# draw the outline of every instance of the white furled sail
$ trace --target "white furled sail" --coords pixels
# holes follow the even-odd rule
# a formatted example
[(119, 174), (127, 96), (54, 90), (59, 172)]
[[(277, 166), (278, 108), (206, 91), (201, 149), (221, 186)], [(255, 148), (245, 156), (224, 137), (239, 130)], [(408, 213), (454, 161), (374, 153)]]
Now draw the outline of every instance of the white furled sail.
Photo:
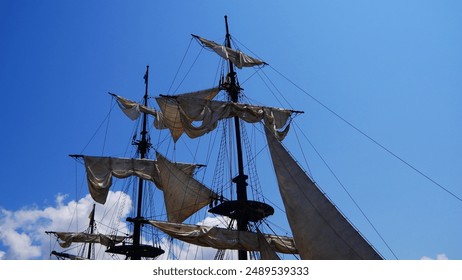
[(224, 59), (229, 60), (237, 67), (240, 69), (244, 67), (251, 67), (261, 65), (265, 65), (265, 62), (255, 58), (249, 56), (240, 51), (229, 48), (212, 41), (202, 38), (196, 35), (191, 35), (195, 38), (198, 39), (201, 44), (205, 47), (210, 49), (216, 53)]
[(298, 251), (302, 259), (358, 259), (373, 260), (382, 258), (346, 219), (306, 174), (283, 146), (267, 128), (265, 130), (271, 155), (286, 213)]
[[(150, 220), (147, 222), (158, 228), (172, 237), (191, 244), (206, 247), (212, 247), (218, 249), (230, 249), (252, 251), (260, 251), (260, 247), (257, 234), (253, 232), (232, 230), (228, 229), (208, 226), (193, 225)], [(263, 236), (270, 247), (276, 252), (288, 254), (296, 254), (297, 252), (293, 239), (285, 236), (279, 236), (267, 234), (263, 234)]]
[(158, 153), (157, 154), (157, 163), (159, 170), (159, 175), (161, 183), (159, 187), (163, 191), (168, 219), (171, 222), (182, 222), (187, 218), (202, 208), (210, 203), (211, 199), (217, 199), (218, 195), (195, 179), (193, 177)]
[(118, 236), (99, 234), (93, 234), (82, 232), (75, 233), (69, 232), (49, 232), (56, 235), (59, 239), (59, 245), (64, 248), (68, 248), (73, 243), (98, 243), (108, 247), (124, 241), (127, 238), (123, 236)]
[[(219, 120), (226, 118), (231, 118), (236, 116), (249, 123), (255, 123), (263, 120), (272, 123), (272, 129), (278, 134), (278, 138), (282, 140), (288, 132), (289, 126), (288, 124), (292, 111), (286, 109), (258, 106), (229, 102), (208, 100), (182, 95), (176, 96), (162, 97), (156, 98), (163, 115), (163, 122), (170, 130), (174, 141), (176, 142), (184, 132), (191, 138), (199, 137), (213, 130), (217, 127)], [(282, 129), (282, 131), (277, 130)]]

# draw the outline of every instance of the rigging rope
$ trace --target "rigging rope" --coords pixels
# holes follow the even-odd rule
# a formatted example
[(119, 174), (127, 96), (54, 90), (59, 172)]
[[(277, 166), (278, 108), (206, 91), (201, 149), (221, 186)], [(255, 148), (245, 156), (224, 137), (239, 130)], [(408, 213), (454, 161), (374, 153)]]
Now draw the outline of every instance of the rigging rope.
[(86, 149), (93, 140), (101, 128), (104, 123), (108, 120), (112, 111), (112, 110), (116, 103), (112, 103), (109, 112), (97, 128), (96, 130), (90, 139), (81, 151), (80, 154), (83, 154)]
[[(283, 241), (280, 235), (270, 226), (269, 221), (265, 219), (266, 220), (262, 220), (262, 224), (261, 222), (260, 225), (266, 225), (272, 234), (278, 237), (279, 237), (280, 240)], [(300, 259), (298, 255), (296, 254), (292, 254), (293, 257), (298, 260)], [(257, 228), (257, 226), (255, 223), (255, 228)], [(288, 246), (283, 246), (286, 247), (288, 250)], [(287, 235), (287, 230), (286, 233), (285, 235)], [(279, 227), (280, 228), (282, 229), (283, 228)], [(280, 257), (279, 254), (278, 256)]]
[(188, 75), (191, 71), (193, 67), (197, 61), (202, 52), (203, 48), (201, 48), (199, 52), (191, 65), (187, 71), (187, 72), (184, 76), (182, 80), (181, 80), (179, 84), (174, 91), (175, 92), (177, 92), (180, 87), (185, 80)]
[(253, 156), (252, 148), (250, 142), (247, 132), (246, 126), (240, 119), (241, 125), (241, 138), (244, 142), (243, 145), (247, 160), (246, 163), (247, 171), (249, 178), (250, 182), (249, 186), (251, 191), (252, 191), (253, 199), (260, 201), (265, 202), (264, 196), (260, 195), (262, 192), (255, 161), (255, 156)]
[(106, 145), (107, 136), (109, 128), (110, 122), (110, 118), (112, 109), (114, 106), (113, 102), (114, 98), (111, 98), (111, 106), (110, 104), (107, 120), (106, 127), (104, 135), (103, 144), (101, 155), (104, 155), (104, 152)]
[(193, 38), (191, 38), (191, 39), (186, 50), (184, 55), (181, 61), (176, 73), (168, 90), (167, 93), (170, 93), (171, 88), (172, 88), (178, 74), (188, 53), (192, 42), (193, 40)]
[(327, 162), (321, 155), (308, 138), (301, 128), (296, 125), (297, 128), (301, 131), (303, 135), (315, 152), (319, 157), (332, 175), (333, 175), (335, 179), (343, 189), (355, 205), (362, 215), (373, 229), (395, 258), (398, 259), (398, 258), (394, 252), (379, 232), (372, 222), (365, 213), (350, 193), (345, 186), (340, 180), (339, 178), (332, 169)]
[(415, 167), (399, 156), (370, 136), (368, 135), (357, 127), (324, 104), (295, 83), (283, 74), (273, 67), (269, 66), (272, 69), (278, 74), (302, 92), (331, 113), (352, 128), (372, 142), (391, 155), (422, 176), (444, 191), (458, 200), (462, 203), (462, 198), (458, 196), (442, 185)]

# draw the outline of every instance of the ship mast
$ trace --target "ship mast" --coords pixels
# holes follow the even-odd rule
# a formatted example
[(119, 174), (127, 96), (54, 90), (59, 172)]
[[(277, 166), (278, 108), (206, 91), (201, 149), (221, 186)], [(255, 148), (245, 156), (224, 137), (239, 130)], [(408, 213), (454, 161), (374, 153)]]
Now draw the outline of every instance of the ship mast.
[[(149, 258), (155, 258), (165, 252), (161, 248), (143, 244), (141, 242), (141, 229), (145, 221), (142, 211), (143, 209), (143, 197), (144, 181), (140, 176), (138, 183), (138, 188), (136, 212), (136, 218), (127, 217), (126, 221), (133, 223), (133, 243), (130, 245), (119, 245), (110, 247), (106, 252), (120, 254), (124, 255), (133, 260), (141, 260), (142, 257)], [(147, 114), (143, 112), (142, 131), (140, 132), (141, 140), (134, 140), (132, 144), (137, 146), (137, 150), (141, 159), (145, 159), (151, 146), (148, 135), (147, 126)], [(145, 83), (144, 106), (147, 106), (148, 100), (148, 86), (149, 66), (147, 66), (145, 76), (144, 74)]]
[[(229, 217), (231, 220), (235, 220), (237, 223), (237, 231), (249, 231), (249, 222), (257, 222), (273, 214), (274, 210), (271, 206), (263, 202), (257, 201), (249, 200), (247, 196), (247, 182), (248, 176), (244, 173), (243, 150), (242, 151), (240, 121), (239, 117), (235, 116), (234, 119), (236, 142), (236, 149), (238, 161), (238, 175), (232, 179), (232, 182), (236, 184), (236, 188), (237, 200), (230, 200), (220, 201), (220, 204), (210, 209), (209, 212), (215, 214)], [(225, 82), (221, 85), (227, 92), (231, 101), (232, 102), (237, 103), (242, 89), (240, 87), (236, 77), (235, 66), (230, 59), (229, 61), (229, 70)], [(225, 47), (231, 49), (231, 38), (228, 27), (227, 16), (225, 16), (226, 30), (226, 38)], [(238, 256), (239, 260), (247, 260), (248, 258), (247, 251), (243, 250), (238, 250)]]
[[(93, 204), (93, 207), (91, 212), (89, 225), (90, 229), (90, 232), (88, 233), (93, 234), (94, 232), (94, 225), (95, 221), (94, 217), (95, 211), (95, 204)], [(91, 260), (92, 248), (93, 247), (91, 243), (89, 243), (88, 253), (87, 258)]]
[[(135, 248), (139, 247), (141, 243), (141, 229), (143, 217), (142, 216), (143, 189), (144, 181), (142, 178), (139, 178), (138, 190), (137, 205), (137, 210), (136, 217), (133, 221), (134, 225), (133, 240), (133, 244)], [(147, 114), (144, 112), (143, 116), (141, 136), (141, 141), (135, 141), (134, 144), (138, 146), (138, 151), (141, 159), (146, 158), (147, 153), (150, 146), (147, 136)], [(146, 73), (144, 77), (145, 81), (145, 93), (143, 98), (144, 102), (144, 106), (147, 106), (148, 96), (148, 86), (149, 66), (146, 66)], [(130, 259), (137, 260), (141, 259), (141, 256), (135, 251)]]
[[(244, 174), (244, 167), (242, 151), (241, 136), (240, 122), (239, 117), (235, 116), (234, 119), (235, 130), (236, 140), (236, 144), (238, 163), (238, 175), (232, 180), (236, 184), (237, 200), (239, 202), (247, 202), (247, 181), (248, 176)], [(227, 91), (230, 97), (231, 101), (237, 103), (239, 100), (239, 95), (241, 89), (236, 80), (236, 74), (233, 63), (230, 60), (229, 63), (228, 84)], [(237, 219), (237, 229), (240, 231), (248, 231), (248, 220), (244, 215), (240, 215)], [(228, 24), (227, 16), (225, 16), (226, 32), (226, 47), (231, 48), (231, 41)], [(239, 249), (238, 254), (239, 260), (247, 260), (247, 252)]]

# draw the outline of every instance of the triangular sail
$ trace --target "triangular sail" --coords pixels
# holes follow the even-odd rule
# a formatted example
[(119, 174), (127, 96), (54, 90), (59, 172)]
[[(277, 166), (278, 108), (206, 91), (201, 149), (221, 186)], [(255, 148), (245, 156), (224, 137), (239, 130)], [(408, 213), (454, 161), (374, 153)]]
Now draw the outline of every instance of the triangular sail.
[[(149, 223), (176, 239), (192, 244), (205, 247), (212, 247), (218, 249), (227, 249), (253, 251), (260, 251), (260, 247), (256, 233), (247, 231), (240, 231), (221, 228), (208, 226), (182, 224), (150, 220)], [(297, 250), (292, 238), (284, 236), (279, 236), (267, 234), (263, 234), (263, 237), (274, 251), (287, 254), (297, 254)]]
[(285, 209), (298, 251), (302, 259), (383, 259), (347, 220), (319, 189), (269, 130), (265, 129), (272, 159)]
[(163, 192), (168, 217), (168, 221), (175, 222), (181, 222), (205, 206), (209, 204), (212, 199), (217, 199), (218, 195), (196, 180), (177, 166), (158, 153), (157, 156), (157, 162), (159, 170), (159, 174), (161, 183), (159, 187)]
[(196, 35), (191, 35), (195, 38), (198, 39), (201, 44), (205, 47), (210, 49), (216, 53), (224, 59), (229, 60), (237, 67), (240, 69), (244, 67), (251, 67), (261, 65), (265, 65), (265, 62), (255, 58), (249, 56), (240, 51), (229, 48), (212, 41), (202, 38)]

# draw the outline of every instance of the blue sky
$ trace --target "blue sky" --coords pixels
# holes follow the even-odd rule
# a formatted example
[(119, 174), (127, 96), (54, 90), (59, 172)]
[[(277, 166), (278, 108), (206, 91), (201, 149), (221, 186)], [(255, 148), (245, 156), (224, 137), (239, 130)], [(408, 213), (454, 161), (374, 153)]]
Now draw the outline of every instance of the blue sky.
[[(220, 42), (224, 39), (223, 15), (228, 15), (232, 34), (239, 43), (270, 64), (266, 71), (284, 83), (281, 89), (290, 106), (306, 113), (297, 119), (297, 123), (370, 219), (399, 259), (441, 258), (462, 259), (462, 201), (461, 174), (462, 158), (462, 96), (462, 33), (462, 3), (457, 1), (258, 1), (126, 1), (0, 1), (0, 92), (4, 101), (0, 115), (3, 132), (0, 141), (3, 153), (0, 205), (0, 258), (48, 258), (37, 229), (30, 228), (39, 223), (31, 217), (51, 219), (43, 213), (65, 206), (83, 196), (75, 191), (75, 163), (67, 155), (81, 152), (97, 127), (106, 115), (110, 105), (109, 90), (138, 101), (145, 89), (142, 79), (146, 65), (150, 65), (150, 95), (168, 93), (179, 64), (190, 42), (192, 33)], [(322, 162), (313, 151), (307, 155), (311, 172), (323, 189), (386, 258), (393, 259), (393, 255), (364, 221), (354, 218), (361, 216), (328, 171), (322, 169)], [(311, 98), (310, 95), (455, 195), (451, 195), (413, 170), (366, 138)], [(213, 86), (213, 76), (194, 70), (187, 84), (181, 84), (179, 92)], [(286, 106), (275, 102), (267, 91), (244, 84), (247, 96), (267, 105)], [(305, 91), (301, 91), (277, 73), (281, 73)], [(31, 255), (17, 253), (21, 247), (26, 251), (32, 246)], [(126, 137), (121, 130), (115, 137)], [(286, 145), (296, 144), (293, 138)]]

